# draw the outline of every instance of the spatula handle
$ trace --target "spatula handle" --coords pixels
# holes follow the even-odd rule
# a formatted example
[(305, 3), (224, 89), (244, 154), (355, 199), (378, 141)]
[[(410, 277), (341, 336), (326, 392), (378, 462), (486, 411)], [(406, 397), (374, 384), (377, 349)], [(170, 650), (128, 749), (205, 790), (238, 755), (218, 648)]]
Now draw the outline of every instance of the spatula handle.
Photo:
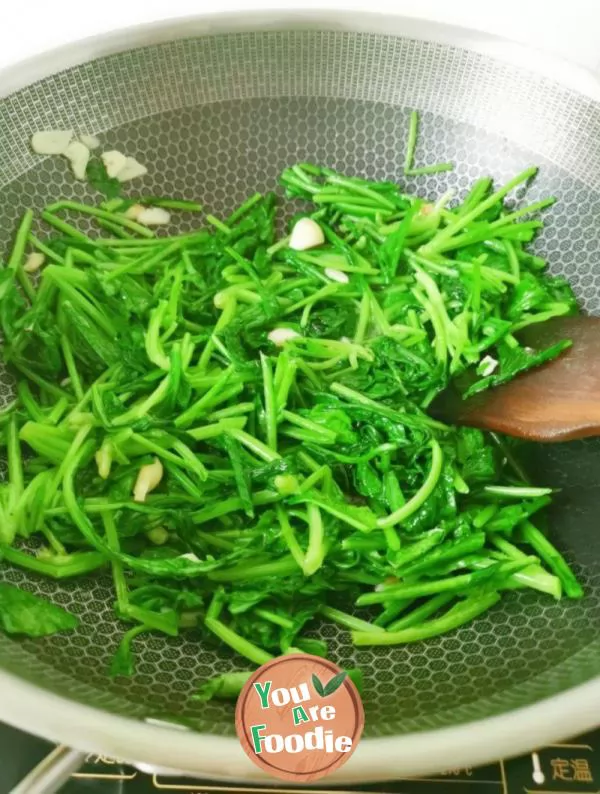
[(42, 760), (17, 786), (13, 788), (10, 794), (53, 794), (61, 789), (74, 772), (78, 770), (84, 762), (86, 754), (61, 745), (57, 747)]

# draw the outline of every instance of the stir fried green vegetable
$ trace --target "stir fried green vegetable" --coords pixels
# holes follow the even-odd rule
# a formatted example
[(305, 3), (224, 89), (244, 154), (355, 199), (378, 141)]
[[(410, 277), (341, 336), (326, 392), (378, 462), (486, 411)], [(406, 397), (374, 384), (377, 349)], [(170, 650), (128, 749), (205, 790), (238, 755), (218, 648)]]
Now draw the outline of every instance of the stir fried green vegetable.
[[(132, 201), (113, 197), (98, 208), (66, 201), (49, 206), (41, 216), (54, 232), (42, 242), (31, 234), (32, 212), (25, 215), (6, 266), (0, 273), (0, 315), (4, 360), (18, 377), (17, 401), (0, 419), (9, 475), (0, 490), (0, 553), (6, 562), (55, 579), (86, 575), (101, 569), (113, 571), (117, 615), (130, 626), (111, 666), (114, 675), (132, 673), (134, 637), (149, 630), (174, 635), (191, 628), (258, 665), (278, 654), (301, 650), (325, 655), (324, 643), (303, 635), (314, 619), (333, 621), (351, 632), (357, 646), (416, 642), (458, 628), (494, 605), (508, 589), (533, 588), (552, 598), (579, 598), (583, 591), (565, 561), (532, 521), (551, 500), (551, 490), (526, 484), (502, 441), (472, 429), (448, 427), (428, 416), (428, 406), (453, 378), (468, 369), (477, 372), (469, 393), (491, 387), (558, 355), (569, 342), (534, 351), (519, 344), (517, 333), (527, 325), (578, 310), (568, 283), (545, 273), (545, 262), (525, 249), (542, 224), (526, 217), (550, 204), (550, 199), (516, 211), (504, 203), (510, 191), (535, 176), (532, 167), (497, 190), (484, 178), (454, 207), (446, 194), (435, 203), (403, 192), (399, 185), (346, 176), (308, 163), (285, 169), (281, 181), (289, 196), (307, 200), (299, 217), (311, 217), (325, 243), (300, 251), (276, 233), (276, 197), (256, 194), (231, 215), (188, 234), (160, 236), (124, 215)], [(74, 621), (40, 608), (40, 623), (6, 618), (5, 629), (36, 634), (73, 627)], [(200, 697), (236, 695), (248, 673), (236, 673), (208, 683)], [(48, 260), (37, 285), (23, 269), (24, 253), (37, 248)], [(78, 215), (98, 222), (99, 235), (80, 232)], [(173, 200), (162, 206), (198, 210), (199, 206)]]

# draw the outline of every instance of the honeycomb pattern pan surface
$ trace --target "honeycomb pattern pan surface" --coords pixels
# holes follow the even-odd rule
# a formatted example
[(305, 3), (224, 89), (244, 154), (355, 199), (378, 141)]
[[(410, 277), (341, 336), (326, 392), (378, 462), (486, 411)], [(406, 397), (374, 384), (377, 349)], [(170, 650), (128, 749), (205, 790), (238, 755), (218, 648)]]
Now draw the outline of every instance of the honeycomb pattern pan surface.
[[(283, 166), (308, 159), (372, 178), (401, 180), (408, 115), (412, 107), (423, 110), (417, 162), (456, 161), (455, 172), (406, 183), (433, 197), (452, 187), (460, 196), (478, 176), (491, 175), (501, 181), (534, 162), (542, 169), (527, 198), (555, 194), (558, 199), (536, 248), (572, 282), (586, 310), (600, 314), (600, 110), (594, 104), (543, 79), (459, 49), (382, 35), (293, 31), (222, 35), (171, 42), (112, 56), (60, 73), (0, 101), (0, 250), (6, 250), (22, 210), (61, 198), (97, 198), (73, 180), (61, 159), (34, 160), (27, 146), (33, 130), (73, 125), (78, 131), (100, 134), (104, 145), (131, 153), (150, 168), (140, 190), (199, 199), (215, 214), (227, 213), (255, 190), (272, 189)], [(367, 735), (383, 736), (444, 727), (525, 706), (589, 680), (600, 673), (600, 535), (598, 531), (600, 444), (592, 442), (531, 449), (537, 481), (563, 488), (550, 519), (552, 536), (580, 574), (587, 593), (582, 602), (555, 602), (533, 593), (513, 593), (477, 622), (447, 636), (409, 647), (353, 650), (345, 633), (318, 625), (314, 631), (328, 640), (335, 660), (364, 670)], [(102, 577), (59, 584), (34, 578), (3, 564), (0, 577), (47, 596), (81, 615), (81, 628), (73, 634), (35, 641), (0, 638), (0, 666), (69, 698), (126, 716), (172, 718), (208, 733), (227, 734), (233, 732), (233, 705), (193, 703), (189, 696), (204, 678), (244, 664), (190, 633), (179, 639), (152, 636), (140, 638), (137, 671), (134, 678), (110, 680), (106, 669), (124, 628), (114, 618), (110, 580)], [(5, 374), (0, 385), (0, 406), (9, 403), (12, 385)], [(182, 229), (189, 229), (194, 219), (182, 218)]]

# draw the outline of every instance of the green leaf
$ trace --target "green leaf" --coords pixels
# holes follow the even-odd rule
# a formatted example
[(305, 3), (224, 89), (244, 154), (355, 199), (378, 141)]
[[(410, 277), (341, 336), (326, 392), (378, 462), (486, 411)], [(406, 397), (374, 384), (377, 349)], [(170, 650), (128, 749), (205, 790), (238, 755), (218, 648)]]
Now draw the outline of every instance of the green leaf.
[(495, 452), (486, 440), (482, 432), (473, 428), (460, 428), (457, 435), (457, 458), (462, 466), (461, 472), (464, 479), (469, 485), (482, 482), (493, 482), (497, 476), (497, 468)]
[(323, 692), (323, 696), (326, 697), (334, 693), (343, 683), (347, 676), (347, 671), (342, 671), (335, 675), (325, 686)]
[(365, 461), (359, 461), (356, 467), (355, 482), (356, 490), (362, 495), (374, 499), (380, 499), (383, 494), (383, 486), (381, 481), (372, 465)]
[(89, 162), (86, 169), (86, 177), (89, 183), (94, 189), (103, 194), (109, 199), (115, 198), (121, 196), (122, 185), (116, 178), (112, 178), (108, 176), (105, 165), (99, 157), (92, 157)]
[(224, 700), (237, 698), (246, 682), (254, 672), (252, 671), (241, 671), (223, 674), (210, 679), (202, 684), (194, 695), (192, 695), (192, 700), (202, 702), (206, 702), (212, 699), (217, 699)]
[(315, 690), (319, 696), (324, 697), (325, 695), (325, 690), (323, 685), (317, 675), (314, 672), (312, 675), (312, 683)]
[(130, 644), (123, 638), (111, 661), (109, 673), (111, 677), (125, 676), (128, 677), (133, 675), (135, 666), (134, 661), (134, 656)]
[(421, 208), (420, 202), (415, 202), (407, 212), (395, 231), (389, 234), (381, 246), (380, 251), (380, 258), (381, 268), (385, 283), (389, 283), (395, 276), (404, 251), (406, 237), (412, 230), (415, 234), (415, 230), (411, 228), (416, 215)]
[(376, 528), (377, 524), (377, 517), (367, 506), (357, 506), (320, 496), (317, 492), (312, 491), (305, 496), (296, 497), (290, 501), (295, 502), (304, 502), (314, 504), (343, 522), (357, 529), (364, 531), (369, 531)]
[(27, 591), (6, 583), (0, 583), (0, 626), (7, 634), (23, 634), (32, 637), (39, 637), (51, 635), (59, 632), (73, 630), (79, 625), (79, 619), (64, 609)]
[(539, 351), (534, 351), (521, 347), (511, 348), (505, 345), (499, 345), (499, 369), (498, 373), (483, 378), (477, 381), (466, 390), (463, 395), (465, 399), (492, 387), (500, 385), (511, 380), (519, 374), (554, 359), (571, 346), (572, 342), (568, 340), (563, 340)]
[(243, 455), (243, 451), (240, 443), (235, 439), (229, 436), (225, 435), (223, 440), (232, 468), (239, 496), (246, 514), (250, 518), (254, 516), (254, 507), (252, 501), (252, 495), (249, 480), (249, 470), (248, 466), (244, 464)]
[(109, 673), (110, 677), (125, 676), (130, 676), (134, 674), (135, 670), (135, 658), (133, 650), (131, 646), (133, 639), (143, 632), (151, 630), (152, 626), (144, 624), (134, 627), (125, 633), (111, 662)]

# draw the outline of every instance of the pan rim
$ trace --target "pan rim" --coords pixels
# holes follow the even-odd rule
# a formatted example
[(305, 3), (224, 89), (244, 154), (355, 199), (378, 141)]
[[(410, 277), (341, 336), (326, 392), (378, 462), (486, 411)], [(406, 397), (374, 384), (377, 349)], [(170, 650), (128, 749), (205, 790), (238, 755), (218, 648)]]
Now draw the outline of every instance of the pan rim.
[[(150, 773), (201, 776), (214, 780), (255, 782), (277, 784), (250, 761), (236, 738), (194, 732), (177, 725), (151, 723), (117, 715), (67, 699), (23, 680), (10, 673), (0, 670), (0, 712), (4, 721), (15, 727), (54, 742), (128, 763)], [(597, 728), (600, 711), (600, 676), (590, 681), (532, 705), (487, 718), (455, 726), (392, 737), (363, 739), (350, 760), (326, 779), (328, 783), (338, 786), (399, 779), (437, 773), (445, 769), (482, 765), (531, 751)]]
[(305, 9), (300, 4), (284, 9), (245, 9), (241, 11), (211, 12), (131, 26), (92, 36), (45, 51), (0, 70), (0, 99), (64, 70), (125, 51), (181, 39), (232, 33), (293, 30), (368, 33), (431, 41), (471, 51), (545, 77), (593, 101), (600, 101), (600, 77), (582, 66), (550, 53), (489, 33), (451, 24), (389, 12), (346, 10), (341, 8)]

